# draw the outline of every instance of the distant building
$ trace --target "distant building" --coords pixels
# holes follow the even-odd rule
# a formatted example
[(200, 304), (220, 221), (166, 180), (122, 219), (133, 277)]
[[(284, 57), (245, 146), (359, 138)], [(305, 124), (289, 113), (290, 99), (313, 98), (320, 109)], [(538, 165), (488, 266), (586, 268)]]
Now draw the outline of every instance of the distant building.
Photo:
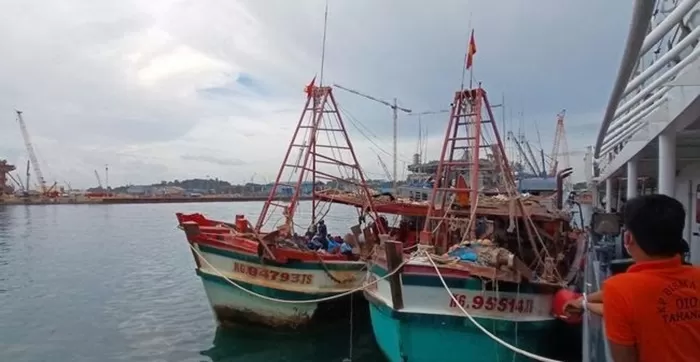
[(130, 186), (126, 189), (126, 193), (129, 195), (136, 196), (144, 196), (149, 194), (150, 192), (151, 187), (149, 186)]
[[(291, 197), (294, 191), (294, 187), (286, 185), (278, 185), (276, 192), (277, 195), (287, 197)], [(301, 184), (300, 196), (309, 196), (313, 194), (314, 188), (313, 182), (306, 181)], [(273, 188), (274, 184), (270, 183), (262, 186), (261, 192), (265, 194), (269, 194)], [(317, 190), (321, 190), (324, 186), (320, 183), (317, 183), (316, 188)]]
[(158, 186), (160, 187), (155, 187), (151, 188), (150, 193), (157, 196), (183, 196), (185, 193), (185, 189), (180, 187), (174, 186)]
[(557, 188), (557, 182), (556, 178), (551, 177), (547, 178), (529, 178), (521, 179), (517, 181), (518, 185), (518, 191), (522, 193), (532, 193), (537, 194), (543, 192), (554, 192)]

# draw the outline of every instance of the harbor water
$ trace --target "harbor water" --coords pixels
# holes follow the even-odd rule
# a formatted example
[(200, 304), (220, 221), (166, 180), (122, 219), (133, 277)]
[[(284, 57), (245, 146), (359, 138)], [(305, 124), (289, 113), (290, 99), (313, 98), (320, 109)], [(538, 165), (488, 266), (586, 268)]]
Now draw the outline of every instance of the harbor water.
[[(242, 326), (225, 330), (217, 328), (182, 231), (176, 228), (175, 212), (202, 212), (216, 219), (232, 221), (237, 213), (245, 214), (254, 221), (262, 206), (260, 202), (187, 204), (0, 206), (0, 361), (127, 361), (302, 362), (325, 362), (340, 361), (351, 356), (353, 361), (384, 361), (377, 348), (367, 319), (361, 318), (351, 326), (347, 319), (317, 330), (293, 333), (282, 333)], [(357, 216), (355, 210), (335, 205), (325, 217), (330, 233), (345, 233)], [(308, 223), (309, 202), (303, 202), (298, 224)]]

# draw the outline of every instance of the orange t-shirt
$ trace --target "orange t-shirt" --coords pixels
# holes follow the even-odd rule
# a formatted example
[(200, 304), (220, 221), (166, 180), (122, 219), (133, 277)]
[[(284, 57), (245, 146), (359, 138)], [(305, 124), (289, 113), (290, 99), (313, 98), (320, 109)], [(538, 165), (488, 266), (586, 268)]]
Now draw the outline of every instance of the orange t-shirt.
[(611, 342), (622, 345), (636, 345), (640, 362), (700, 362), (700, 268), (682, 264), (680, 256), (659, 261), (641, 262), (631, 266), (626, 273), (619, 274), (606, 280), (603, 287), (603, 296), (604, 320), (606, 336)]

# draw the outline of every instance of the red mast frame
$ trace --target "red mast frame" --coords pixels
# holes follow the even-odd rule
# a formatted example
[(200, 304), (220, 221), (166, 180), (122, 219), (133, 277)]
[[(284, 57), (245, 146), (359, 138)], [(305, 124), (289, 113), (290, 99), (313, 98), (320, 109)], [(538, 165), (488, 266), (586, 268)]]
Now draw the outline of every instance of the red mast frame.
[[(455, 94), (438, 165), (433, 189), (429, 201), (429, 206), (423, 231), (420, 236), (421, 244), (431, 244), (445, 249), (448, 242), (446, 235), (447, 227), (444, 223), (452, 218), (447, 200), (458, 195), (469, 195), (467, 201), (472, 211), (472, 215), (476, 213), (481, 172), (480, 162), (481, 148), (494, 146), (489, 144), (481, 144), (484, 137), (484, 125), (490, 125), (497, 146), (495, 150), (499, 154), (494, 156), (494, 162), (498, 162), (506, 185), (506, 191), (515, 190), (515, 182), (500, 135), (497, 128), (492, 110), (485, 91), (479, 86), (478, 88), (458, 91)], [(468, 187), (460, 186), (459, 178), (468, 171), (470, 182)], [(455, 152), (458, 148), (464, 150), (466, 158), (455, 159)], [(434, 236), (432, 221), (440, 221)], [(459, 128), (463, 128), (467, 131), (465, 136), (460, 136)], [(439, 194), (442, 194), (441, 200), (437, 200)], [(483, 114), (485, 108), (487, 119)]]
[[(312, 188), (312, 223), (316, 223), (316, 213), (317, 201), (315, 195), (316, 183), (318, 179), (322, 179), (350, 184), (359, 188), (366, 198), (367, 203), (375, 219), (378, 219), (378, 215), (374, 209), (372, 194), (366, 183), (366, 179), (359, 165), (354, 149), (347, 132), (331, 87), (325, 86), (314, 86), (312, 82), (307, 88), (307, 99), (272, 188), (258, 218), (255, 227), (256, 232), (260, 233), (263, 226), (271, 214), (270, 207), (277, 206), (285, 208), (285, 215), (290, 221), (294, 216), (301, 193), (301, 189), (307, 172), (311, 172)], [(359, 175), (360, 183), (317, 170), (319, 164), (326, 164), (349, 168)], [(318, 143), (318, 131), (331, 132), (339, 132), (346, 145), (327, 145)], [(323, 148), (349, 152), (352, 159), (350, 163), (318, 153), (317, 148)], [(277, 201), (277, 193), (280, 186), (287, 186), (293, 188), (292, 196), (287, 205)], [(280, 183), (287, 168), (298, 171), (298, 177), (295, 185)], [(297, 164), (289, 164), (290, 155), (295, 148), (301, 149), (303, 153), (302, 160)], [(324, 120), (324, 115), (335, 115), (336, 127), (322, 127)], [(299, 133), (300, 129), (308, 129), (307, 137), (299, 142)], [(311, 117), (307, 117), (308, 112), (312, 113)], [(310, 122), (304, 123), (307, 118)]]

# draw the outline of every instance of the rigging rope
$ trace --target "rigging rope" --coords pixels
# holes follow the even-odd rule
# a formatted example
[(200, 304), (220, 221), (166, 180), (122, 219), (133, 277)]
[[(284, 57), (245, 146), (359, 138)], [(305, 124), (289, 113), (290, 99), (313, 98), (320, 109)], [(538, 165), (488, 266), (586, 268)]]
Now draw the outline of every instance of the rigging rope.
[[(379, 140), (379, 137), (370, 130), (364, 124), (351, 114), (348, 110), (343, 108), (339, 106), (339, 109), (347, 118), (359, 133), (366, 139), (381, 151), (388, 156), (393, 157), (393, 154), (387, 151), (376, 143), (371, 137), (366, 134), (368, 133), (376, 139)], [(398, 158), (401, 161), (409, 164), (412, 162), (405, 158), (404, 154), (404, 157)]]

